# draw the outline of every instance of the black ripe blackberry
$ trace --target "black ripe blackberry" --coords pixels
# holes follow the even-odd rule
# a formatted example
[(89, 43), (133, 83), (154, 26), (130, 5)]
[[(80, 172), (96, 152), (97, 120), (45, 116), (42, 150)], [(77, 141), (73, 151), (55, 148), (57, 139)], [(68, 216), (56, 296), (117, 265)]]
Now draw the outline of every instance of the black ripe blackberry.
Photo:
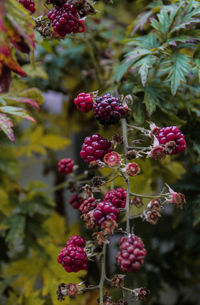
[(93, 111), (96, 118), (99, 122), (103, 125), (117, 124), (121, 118), (125, 117), (125, 116), (127, 112), (127, 108), (123, 105), (121, 100), (120, 99), (115, 97), (108, 93), (103, 96), (97, 97), (95, 102), (93, 104)]

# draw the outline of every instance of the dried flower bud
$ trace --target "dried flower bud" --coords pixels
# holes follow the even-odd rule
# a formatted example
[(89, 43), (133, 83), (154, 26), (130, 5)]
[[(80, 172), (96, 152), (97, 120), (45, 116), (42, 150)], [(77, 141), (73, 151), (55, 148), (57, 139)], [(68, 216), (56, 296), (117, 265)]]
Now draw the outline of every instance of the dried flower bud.
[(127, 305), (129, 304), (125, 301), (121, 299), (117, 301), (119, 302), (116, 303), (116, 305)]
[(153, 198), (147, 206), (147, 208), (152, 209), (150, 210), (155, 210), (160, 211), (161, 207), (161, 204), (159, 199), (158, 198), (154, 198), (154, 200)]
[(174, 141), (171, 141), (167, 142), (165, 146), (165, 150), (167, 154), (171, 154), (172, 152), (176, 147), (176, 142)]
[(155, 160), (161, 160), (165, 158), (166, 156), (166, 151), (164, 147), (162, 146), (155, 146), (148, 154), (149, 156)]
[(172, 203), (176, 204), (178, 207), (182, 208), (183, 204), (187, 202), (186, 201), (184, 194), (179, 193), (175, 192), (174, 193), (170, 193), (170, 198), (169, 202)]
[(121, 274), (118, 274), (114, 275), (114, 276), (111, 281), (111, 287), (120, 288), (124, 287), (124, 283), (125, 275)]
[(151, 210), (153, 211), (148, 211), (146, 214), (146, 219), (149, 223), (156, 224), (158, 220), (161, 215), (157, 210)]
[(140, 173), (140, 169), (137, 163), (128, 163), (126, 167), (126, 173), (130, 176), (136, 176)]
[(109, 166), (114, 166), (120, 163), (121, 156), (116, 152), (112, 151), (114, 152), (107, 153), (104, 157), (104, 162)]
[(64, 297), (67, 296), (76, 296), (80, 290), (81, 288), (82, 287), (78, 288), (80, 287), (75, 283), (68, 283), (70, 284), (61, 283), (58, 287), (57, 294), (58, 296), (58, 300), (64, 300)]
[(113, 234), (115, 230), (118, 226), (116, 221), (115, 220), (111, 218), (112, 219), (108, 219), (104, 221), (101, 225), (101, 229), (103, 230), (104, 234), (105, 235), (109, 235)]
[(94, 236), (97, 240), (98, 245), (100, 245), (100, 246), (104, 244), (102, 243), (109, 243), (108, 239), (105, 237), (107, 236), (105, 236), (103, 231), (99, 231), (101, 232), (94, 232), (93, 234), (93, 238)]
[(131, 201), (131, 204), (136, 206), (137, 208), (141, 208), (143, 205), (143, 201), (142, 197), (136, 196), (135, 195)]
[(137, 152), (134, 150), (129, 150), (127, 154), (126, 155), (127, 159), (130, 160), (135, 159), (137, 156)]
[(115, 134), (112, 138), (112, 140), (114, 148), (118, 147), (117, 146), (117, 145), (122, 144), (123, 144), (123, 137), (121, 135), (117, 134)]
[(93, 186), (95, 187), (99, 187), (103, 185), (104, 183), (105, 185), (105, 181), (100, 177), (94, 177), (92, 180)]
[(160, 128), (159, 127), (154, 124), (156, 123), (150, 123), (151, 135), (152, 137), (157, 136), (159, 131), (160, 131)]
[(139, 299), (145, 301), (146, 300), (146, 296), (151, 292), (146, 288), (140, 288), (140, 289), (137, 296), (138, 296)]

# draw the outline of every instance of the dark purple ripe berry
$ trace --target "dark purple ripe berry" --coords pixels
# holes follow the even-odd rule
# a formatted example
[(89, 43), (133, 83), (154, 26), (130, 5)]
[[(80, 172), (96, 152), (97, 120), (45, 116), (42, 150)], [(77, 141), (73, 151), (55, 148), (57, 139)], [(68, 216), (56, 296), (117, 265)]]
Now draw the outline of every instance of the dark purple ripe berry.
[(115, 97), (108, 93), (103, 96), (97, 97), (95, 102), (93, 104), (93, 111), (96, 118), (100, 123), (104, 125), (117, 124), (121, 118), (125, 117), (127, 113), (127, 108), (125, 107), (124, 106), (119, 98), (115, 98)]

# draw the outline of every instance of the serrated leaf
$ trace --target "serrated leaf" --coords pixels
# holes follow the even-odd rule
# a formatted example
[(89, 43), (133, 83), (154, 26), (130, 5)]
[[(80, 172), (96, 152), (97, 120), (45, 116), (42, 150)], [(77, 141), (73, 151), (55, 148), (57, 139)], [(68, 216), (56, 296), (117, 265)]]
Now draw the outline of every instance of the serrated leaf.
[(2, 106), (4, 107), (0, 107), (0, 111), (8, 114), (14, 115), (33, 122), (36, 122), (34, 118), (27, 114), (27, 112), (22, 108), (10, 106)]
[(0, 114), (0, 129), (7, 135), (9, 139), (13, 142), (15, 141), (14, 134), (13, 129), (12, 131), (13, 124), (9, 118), (4, 114)]
[(164, 73), (168, 73), (168, 78), (166, 78), (170, 81), (172, 94), (175, 95), (180, 84), (185, 81), (185, 76), (189, 73), (191, 68), (190, 65), (190, 57), (185, 54), (180, 53), (178, 52), (174, 52), (169, 59), (162, 62), (162, 69)]

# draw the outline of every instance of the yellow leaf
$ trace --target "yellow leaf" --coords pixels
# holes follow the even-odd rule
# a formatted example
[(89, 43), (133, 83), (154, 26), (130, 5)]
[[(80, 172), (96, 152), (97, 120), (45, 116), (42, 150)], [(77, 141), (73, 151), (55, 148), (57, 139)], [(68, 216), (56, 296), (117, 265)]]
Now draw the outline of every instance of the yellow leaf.
[(46, 147), (51, 149), (60, 150), (58, 149), (63, 149), (68, 145), (70, 144), (70, 140), (57, 135), (50, 134), (48, 135), (43, 136), (41, 140), (41, 144), (42, 144)]

